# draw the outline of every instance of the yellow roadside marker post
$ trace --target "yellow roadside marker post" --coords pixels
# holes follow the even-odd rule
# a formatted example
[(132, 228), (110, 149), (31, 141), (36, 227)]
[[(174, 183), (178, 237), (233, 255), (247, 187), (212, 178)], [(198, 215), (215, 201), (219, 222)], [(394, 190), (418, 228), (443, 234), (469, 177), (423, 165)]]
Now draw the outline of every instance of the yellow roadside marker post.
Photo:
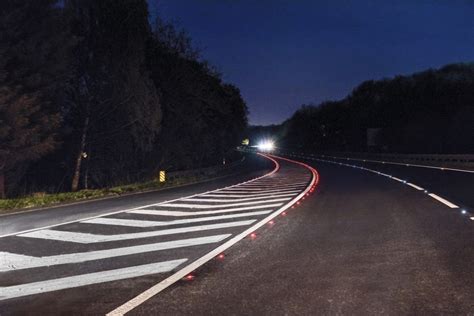
[(159, 174), (159, 182), (162, 183), (166, 181), (166, 175), (165, 171), (160, 171)]

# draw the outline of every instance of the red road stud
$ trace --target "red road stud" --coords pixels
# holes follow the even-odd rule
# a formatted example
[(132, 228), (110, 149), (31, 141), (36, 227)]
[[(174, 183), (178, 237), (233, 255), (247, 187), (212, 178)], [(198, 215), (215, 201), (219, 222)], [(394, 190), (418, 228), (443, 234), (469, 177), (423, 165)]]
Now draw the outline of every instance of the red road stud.
[(250, 236), (251, 239), (255, 239), (257, 236), (257, 234), (255, 233), (251, 233)]
[(223, 260), (225, 257), (226, 256), (222, 253), (217, 256), (217, 257), (219, 260)]
[(192, 274), (188, 274), (184, 279), (187, 281), (191, 281), (195, 279), (195, 276)]
[(288, 214), (286, 212), (282, 212), (281, 214), (282, 216), (286, 216)]
[(269, 222), (270, 225), (273, 225), (274, 223), (273, 219), (272, 221), (271, 219)]

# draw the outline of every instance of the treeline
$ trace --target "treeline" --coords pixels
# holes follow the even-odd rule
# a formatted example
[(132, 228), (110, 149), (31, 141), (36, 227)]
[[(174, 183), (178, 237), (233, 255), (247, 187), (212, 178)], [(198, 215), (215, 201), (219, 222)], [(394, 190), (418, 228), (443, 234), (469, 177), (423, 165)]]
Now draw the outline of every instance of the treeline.
[(247, 123), (247, 108), (237, 88), (222, 82), (219, 75), (207, 62), (202, 60), (185, 32), (159, 19), (150, 24), (146, 0), (8, 0), (0, 2), (0, 197), (19, 195), (37, 191), (53, 192), (102, 187), (149, 179), (160, 169), (173, 170), (201, 167), (221, 163), (223, 158), (240, 140)]
[(288, 120), (281, 125), (282, 138), (280, 144), (287, 147), (318, 151), (368, 151), (407, 153), (474, 153), (474, 64), (450, 64), (438, 70), (430, 70), (407, 76), (398, 76), (394, 78), (375, 81), (366, 81), (354, 89), (352, 93), (342, 100), (326, 102), (316, 106), (312, 105), (304, 105)]

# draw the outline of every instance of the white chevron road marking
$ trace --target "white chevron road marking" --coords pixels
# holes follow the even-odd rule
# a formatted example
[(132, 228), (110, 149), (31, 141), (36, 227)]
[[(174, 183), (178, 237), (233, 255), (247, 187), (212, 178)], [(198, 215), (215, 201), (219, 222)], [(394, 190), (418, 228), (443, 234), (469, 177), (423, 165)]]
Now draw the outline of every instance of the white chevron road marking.
[(201, 195), (203, 197), (237, 197), (235, 198), (242, 197), (251, 197), (268, 196), (270, 197), (276, 194), (291, 193), (299, 193), (302, 191), (300, 190), (285, 190), (283, 191), (274, 192), (266, 193), (258, 193), (254, 194), (240, 193), (236, 193), (218, 192)]
[(276, 192), (284, 190), (288, 190), (293, 189), (291, 190), (300, 189), (304, 189), (306, 185), (300, 185), (296, 186), (288, 186), (276, 188), (266, 188), (264, 187), (260, 188), (256, 188), (236, 187), (227, 189), (223, 189), (219, 191), (215, 191), (217, 192), (221, 192), (226, 191), (226, 192), (233, 191), (241, 191), (257, 193), (260, 192)]
[(201, 204), (178, 203), (161, 204), (160, 206), (168, 208), (172, 207), (177, 208), (203, 209), (224, 208), (229, 207), (249, 205), (254, 205), (268, 203), (287, 201), (291, 199), (291, 197), (287, 197), (289, 198), (281, 198), (259, 201), (255, 201), (238, 203), (226, 204), (207, 204), (209, 205)]
[(289, 194), (267, 195), (256, 197), (227, 199), (204, 198), (191, 198), (185, 199), (182, 201), (203, 202), (232, 202), (245, 201), (260, 200), (266, 198), (272, 198), (289, 197), (297, 195), (295, 193), (291, 193)]
[(139, 220), (131, 219), (102, 218), (93, 219), (82, 222), (83, 223), (93, 224), (110, 225), (120, 226), (137, 227), (149, 227), (164, 226), (193, 223), (208, 221), (216, 221), (230, 219), (235, 218), (248, 217), (268, 214), (272, 210), (267, 210), (265, 211), (248, 212), (236, 214), (205, 217), (185, 219), (178, 220), (162, 221)]
[(234, 212), (248, 210), (262, 209), (267, 208), (267, 209), (280, 206), (284, 203), (275, 203), (277, 204), (272, 204), (246, 207), (232, 208), (220, 210), (200, 211), (176, 211), (158, 210), (136, 209), (138, 210), (129, 211), (128, 213), (138, 214), (168, 216), (181, 216), (206, 215), (224, 213)]
[(0, 287), (0, 300), (16, 298), (31, 295), (72, 288), (101, 283), (132, 278), (142, 276), (169, 272), (188, 260), (189, 259), (177, 259), (179, 260), (174, 260), (155, 263), (136, 266), (112, 270), (91, 273), (43, 281), (5, 287)]
[(176, 234), (209, 230), (233, 227), (246, 226), (251, 224), (257, 220), (247, 220), (245, 221), (239, 221), (224, 223), (205, 225), (187, 227), (145, 232), (120, 234), (114, 235), (103, 235), (86, 233), (52, 230), (47, 229), (43, 230), (35, 231), (19, 235), (18, 236), (22, 237), (43, 239), (86, 244), (124, 240), (136, 239), (153, 237), (165, 235)]
[(176, 240), (164, 242), (134, 246), (103, 250), (78, 253), (74, 253), (41, 257), (20, 255), (6, 252), (0, 252), (0, 272), (11, 271), (41, 267), (84, 262), (122, 256), (172, 249), (215, 243), (219, 242), (231, 236), (231, 234), (218, 235), (195, 238)]

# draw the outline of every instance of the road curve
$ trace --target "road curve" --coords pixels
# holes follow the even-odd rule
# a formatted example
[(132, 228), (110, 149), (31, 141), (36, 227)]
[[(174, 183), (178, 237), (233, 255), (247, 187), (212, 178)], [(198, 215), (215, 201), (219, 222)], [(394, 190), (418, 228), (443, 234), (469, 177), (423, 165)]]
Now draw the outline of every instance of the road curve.
[(312, 191), (317, 181), (317, 173), (310, 167), (282, 158), (264, 156), (275, 163), (275, 169), (262, 177), (199, 194), (190, 195), (167, 201), (118, 210), (94, 216), (8, 234), (0, 239), (0, 309), (3, 314), (104, 314), (108, 312), (119, 314), (130, 311), (169, 286), (185, 277), (193, 278), (189, 273), (208, 261), (213, 260), (230, 247), (245, 238), (256, 238), (253, 232), (278, 216)]
[(474, 310), (474, 234), (473, 223), (468, 217), (423, 193), (404, 184), (365, 170), (317, 161), (308, 161), (320, 173), (320, 181), (316, 193), (288, 212), (287, 216), (275, 219), (274, 224), (258, 231), (259, 238), (252, 240), (246, 239), (228, 251), (224, 260), (206, 265), (196, 273), (196, 280), (177, 284), (132, 311), (130, 315), (361, 315), (383, 314), (394, 315), (419, 314), (437, 315), (456, 314), (472, 314)]

